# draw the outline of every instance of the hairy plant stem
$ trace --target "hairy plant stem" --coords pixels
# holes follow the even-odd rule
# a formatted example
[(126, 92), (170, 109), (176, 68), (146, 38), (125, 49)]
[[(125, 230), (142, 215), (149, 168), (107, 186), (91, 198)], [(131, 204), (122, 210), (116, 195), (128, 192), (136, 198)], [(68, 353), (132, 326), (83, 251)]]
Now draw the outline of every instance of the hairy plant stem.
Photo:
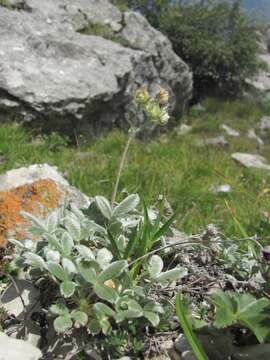
[(138, 130), (137, 128), (131, 128), (129, 132), (129, 136), (128, 136), (126, 144), (122, 154), (118, 170), (115, 184), (111, 201), (111, 205), (113, 206), (114, 202), (115, 202), (119, 185), (119, 183), (124, 166), (127, 155), (130, 145), (136, 134)]

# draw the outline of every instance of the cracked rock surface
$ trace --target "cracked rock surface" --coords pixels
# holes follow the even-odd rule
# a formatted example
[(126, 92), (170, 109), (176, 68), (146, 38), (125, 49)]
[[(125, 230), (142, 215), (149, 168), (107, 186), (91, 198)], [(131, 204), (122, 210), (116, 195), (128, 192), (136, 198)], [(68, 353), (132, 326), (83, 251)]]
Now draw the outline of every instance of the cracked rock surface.
[[(12, 0), (12, 6), (0, 8), (0, 121), (20, 119), (47, 130), (56, 130), (70, 134), (79, 133), (94, 135), (110, 129), (115, 126), (126, 126), (128, 119), (127, 108), (131, 114), (134, 109), (132, 99), (135, 89), (145, 86), (154, 92), (158, 86), (165, 86), (171, 93), (171, 112), (179, 112), (192, 95), (192, 75), (188, 67), (173, 51), (169, 39), (151, 27), (144, 17), (137, 13), (131, 12), (122, 13), (107, 0), (30, 0), (20, 1)], [(97, 24), (108, 27), (114, 36), (113, 40), (106, 39), (101, 36), (80, 33), (90, 24)]]

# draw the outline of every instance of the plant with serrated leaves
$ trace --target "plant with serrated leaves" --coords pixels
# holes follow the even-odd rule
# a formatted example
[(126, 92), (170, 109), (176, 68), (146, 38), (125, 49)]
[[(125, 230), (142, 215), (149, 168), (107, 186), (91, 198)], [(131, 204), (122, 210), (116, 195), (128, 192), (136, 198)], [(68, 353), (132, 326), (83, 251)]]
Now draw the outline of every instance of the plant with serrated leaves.
[(178, 267), (164, 271), (164, 265), (160, 256), (156, 255), (149, 257), (145, 256), (151, 250), (164, 244), (164, 235), (170, 228), (175, 216), (164, 221), (163, 211), (164, 205), (161, 200), (159, 212), (149, 211), (145, 205), (143, 213), (137, 210), (139, 199), (138, 195), (132, 194), (125, 198), (121, 203), (112, 205), (105, 197), (97, 196), (85, 214), (73, 205), (51, 213), (44, 221), (27, 213), (22, 213), (32, 224), (28, 231), (29, 235), (39, 239), (39, 241), (26, 239), (22, 241), (10, 240), (15, 246), (13, 266), (26, 272), (29, 279), (34, 282), (42, 278), (48, 278), (57, 284), (57, 292), (56, 297), (59, 301), (48, 305), (51, 314), (55, 317), (54, 324), (56, 332), (64, 332), (72, 328), (85, 327), (91, 334), (110, 333), (113, 329), (130, 320), (144, 318), (154, 327), (158, 326), (163, 309), (162, 304), (154, 300), (152, 295), (157, 288), (165, 286), (170, 282), (181, 278), (186, 275), (186, 270)]
[(216, 311), (214, 325), (218, 328), (224, 328), (235, 325), (240, 325), (245, 328), (248, 328), (257, 338), (259, 342), (263, 342), (267, 339), (269, 339), (270, 331), (270, 314), (269, 316), (270, 303), (269, 299), (265, 298), (256, 299), (252, 294), (244, 293), (224, 292), (220, 290), (211, 295), (210, 301), (215, 305)]

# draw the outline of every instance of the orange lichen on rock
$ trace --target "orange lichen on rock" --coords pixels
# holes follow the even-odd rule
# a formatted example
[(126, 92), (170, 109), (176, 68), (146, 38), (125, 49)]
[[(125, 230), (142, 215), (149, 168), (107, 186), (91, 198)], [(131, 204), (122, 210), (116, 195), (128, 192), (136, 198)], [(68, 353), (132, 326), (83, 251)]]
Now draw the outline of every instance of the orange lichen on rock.
[(12, 236), (19, 239), (26, 235), (26, 231), (29, 223), (26, 219), (22, 217), (21, 212), (22, 211), (28, 212), (36, 216), (45, 217), (50, 211), (59, 207), (61, 199), (63, 195), (59, 189), (57, 184), (52, 180), (49, 179), (45, 180), (39, 180), (29, 184), (12, 189), (8, 191), (0, 192), (0, 247), (6, 245), (8, 236)]

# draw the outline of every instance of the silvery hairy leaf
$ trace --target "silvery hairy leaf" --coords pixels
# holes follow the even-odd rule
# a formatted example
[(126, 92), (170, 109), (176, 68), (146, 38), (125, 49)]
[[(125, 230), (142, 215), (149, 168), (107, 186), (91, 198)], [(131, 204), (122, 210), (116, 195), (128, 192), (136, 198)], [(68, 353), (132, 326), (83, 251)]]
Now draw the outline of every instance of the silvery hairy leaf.
[(36, 254), (29, 252), (25, 252), (23, 255), (23, 256), (25, 259), (25, 263), (33, 267), (34, 268), (44, 269), (46, 268), (46, 264), (42, 257)]
[(52, 261), (58, 263), (60, 262), (60, 253), (58, 251), (47, 248), (45, 248), (44, 251), (45, 256), (47, 261)]
[(117, 291), (113, 288), (107, 286), (103, 284), (97, 283), (94, 286), (94, 290), (97, 296), (101, 299), (109, 302), (112, 303), (116, 302), (118, 295)]
[(168, 283), (174, 280), (179, 280), (185, 276), (187, 275), (187, 270), (184, 268), (182, 268), (178, 267), (180, 268), (175, 268), (173, 269), (162, 273), (157, 277), (154, 279), (162, 285), (166, 286)]
[(103, 303), (97, 302), (99, 303), (96, 303), (93, 307), (94, 310), (98, 313), (104, 315), (102, 314), (109, 316), (113, 316), (115, 315), (115, 311), (113, 310), (107, 305)]
[(65, 281), (61, 283), (60, 287), (60, 291), (62, 295), (66, 298), (68, 298), (72, 296), (74, 294), (75, 290), (75, 285), (72, 281), (66, 280)]
[(61, 239), (61, 244), (63, 251), (64, 254), (68, 256), (71, 254), (72, 249), (74, 245), (74, 243), (72, 235), (66, 231), (65, 230), (62, 234)]
[(148, 270), (150, 275), (152, 278), (156, 278), (160, 275), (164, 265), (163, 266), (163, 262), (160, 256), (156, 255), (154, 255), (150, 258), (149, 263)]
[(57, 332), (62, 333), (68, 330), (72, 327), (72, 321), (70, 315), (63, 315), (65, 316), (60, 316), (55, 319), (54, 322), (54, 327)]
[(71, 274), (75, 274), (77, 273), (77, 269), (75, 265), (72, 260), (71, 260), (68, 258), (63, 257), (61, 262), (64, 269), (67, 273), (71, 275)]
[(96, 204), (98, 208), (103, 215), (103, 216), (109, 220), (112, 218), (113, 211), (112, 210), (111, 206), (109, 202), (105, 197), (101, 196), (96, 196), (95, 199)]
[(75, 247), (82, 259), (87, 260), (94, 260), (95, 258), (94, 254), (93, 253), (90, 248), (84, 245), (76, 245)]
[(47, 263), (47, 267), (49, 271), (53, 276), (62, 281), (64, 281), (68, 279), (68, 274), (64, 269), (62, 266), (55, 262), (51, 261), (50, 261), (48, 262)]
[(79, 241), (81, 236), (81, 227), (80, 223), (76, 217), (74, 216), (70, 216), (70, 215), (65, 217), (65, 220), (64, 224), (66, 229), (69, 233), (72, 238), (76, 241)]
[(114, 208), (112, 216), (116, 218), (125, 216), (126, 215), (130, 212), (134, 210), (138, 205), (140, 200), (139, 196), (136, 194), (132, 194), (127, 197), (119, 204)]
[(113, 256), (111, 252), (107, 249), (105, 248), (101, 248), (103, 249), (98, 250), (96, 258), (96, 260), (102, 269), (106, 268), (113, 258)]
[(98, 279), (99, 282), (104, 282), (110, 279), (112, 279), (116, 278), (120, 276), (124, 270), (127, 264), (127, 262), (123, 260), (119, 260), (112, 263), (99, 274)]
[(58, 214), (59, 216), (58, 211), (54, 211), (47, 217), (46, 222), (47, 231), (51, 233), (55, 231), (57, 227), (59, 219)]
[(82, 311), (77, 310), (73, 310), (71, 313), (71, 316), (73, 320), (74, 320), (76, 324), (78, 324), (82, 326), (84, 326), (86, 325), (88, 321), (88, 317), (86, 313)]
[(78, 261), (77, 264), (78, 270), (80, 274), (84, 279), (86, 281), (92, 284), (95, 284), (97, 281), (97, 277), (96, 272), (91, 262), (82, 261)]

